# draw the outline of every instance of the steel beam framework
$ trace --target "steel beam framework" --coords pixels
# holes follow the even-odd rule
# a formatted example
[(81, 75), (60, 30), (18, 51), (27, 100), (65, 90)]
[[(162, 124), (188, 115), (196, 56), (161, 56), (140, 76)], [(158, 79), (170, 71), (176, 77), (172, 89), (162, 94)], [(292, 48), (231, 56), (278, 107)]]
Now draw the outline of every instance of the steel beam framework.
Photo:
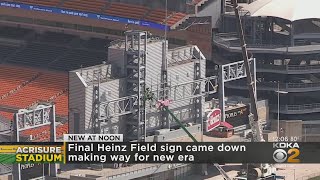
[(141, 142), (145, 141), (146, 135), (146, 108), (145, 104), (146, 84), (146, 63), (147, 41), (147, 32), (143, 31), (127, 31), (125, 39), (125, 48), (127, 83), (127, 95), (137, 95), (137, 98), (135, 102), (132, 107), (131, 114), (128, 114), (127, 128), (126, 132), (127, 132), (126, 136), (131, 140), (136, 139)]
[[(150, 86), (148, 92), (146, 88), (146, 68), (147, 36), (147, 32), (141, 31), (126, 31), (125, 46), (125, 60), (126, 78), (127, 82), (126, 91), (127, 96), (107, 101), (101, 102), (99, 98), (99, 86), (94, 85), (93, 112), (93, 124), (99, 128), (100, 128), (99, 124), (103, 122), (108, 122), (113, 118), (122, 116), (126, 116), (126, 132), (125, 136), (127, 140), (136, 140), (141, 142), (145, 141), (146, 135), (146, 94), (151, 92), (153, 95), (151, 109), (156, 107), (155, 105), (158, 100), (171, 100), (175, 102), (179, 101), (192, 100), (194, 105), (195, 112), (194, 113), (195, 122), (202, 120), (202, 105), (204, 97), (217, 92), (217, 77), (214, 76), (206, 78), (202, 78), (201, 69), (201, 62), (205, 60), (205, 58), (198, 48), (195, 48), (198, 54), (192, 58), (194, 65), (194, 80), (175, 85), (172, 86), (167, 77), (167, 62), (166, 57), (163, 57), (163, 66), (161, 70), (161, 83)], [(161, 113), (161, 121), (160, 125), (163, 129), (170, 125), (170, 124), (167, 112), (163, 111)], [(164, 43), (163, 48), (166, 51), (166, 43)], [(98, 85), (100, 80), (98, 79)]]
[[(50, 125), (50, 142), (55, 142), (56, 140), (56, 135), (55, 114), (55, 105), (39, 105), (34, 109), (26, 110), (28, 109), (23, 109), (18, 111), (18, 113), (15, 113), (14, 117), (14, 121), (12, 138), (12, 142), (21, 142), (20, 137), (20, 132), (26, 130), (40, 127)], [(14, 165), (13, 166), (13, 179), (18, 180), (24, 179), (21, 176), (21, 169), (20, 164), (16, 164)], [(51, 164), (49, 165), (50, 171), (50, 176), (55, 177), (57, 173), (57, 165), (55, 164)]]
[[(172, 86), (168, 86), (167, 88), (163, 89), (161, 88), (161, 84), (152, 87), (151, 89), (154, 94), (154, 101), (163, 100), (163, 91), (166, 91), (168, 95), (168, 99), (172, 100), (175, 102), (187, 100), (207, 96), (213, 94), (217, 92), (217, 79), (216, 75), (211, 77), (205, 78), (176, 85)], [(125, 115), (136, 113), (135, 107), (138, 101), (138, 95), (132, 95), (108, 101), (102, 102), (100, 104), (100, 121), (108, 121), (113, 118)], [(203, 85), (207, 86), (204, 91), (201, 91), (201, 86)]]
[[(232, 63), (231, 63), (220, 66), (219, 83), (218, 81), (219, 87), (219, 106), (221, 110), (221, 115), (222, 121), (225, 121), (225, 89), (224, 87), (226, 82), (228, 82), (240, 79), (247, 77), (247, 75), (244, 64), (244, 61), (240, 61)], [(257, 96), (256, 91), (256, 61), (253, 57), (251, 60), (250, 58), (250, 64), (254, 70), (253, 75), (255, 93)]]

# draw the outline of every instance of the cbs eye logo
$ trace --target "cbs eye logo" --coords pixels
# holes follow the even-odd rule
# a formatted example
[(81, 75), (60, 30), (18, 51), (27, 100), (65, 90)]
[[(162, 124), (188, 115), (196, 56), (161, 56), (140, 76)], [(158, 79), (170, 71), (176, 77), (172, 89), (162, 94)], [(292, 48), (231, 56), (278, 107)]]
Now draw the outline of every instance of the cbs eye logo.
[(300, 155), (300, 150), (295, 148), (291, 149), (290, 149), (286, 152), (285, 150), (281, 149), (276, 149), (273, 154), (273, 159), (278, 163), (282, 163), (287, 161), (289, 163), (299, 163), (300, 161), (301, 160), (296, 158)]

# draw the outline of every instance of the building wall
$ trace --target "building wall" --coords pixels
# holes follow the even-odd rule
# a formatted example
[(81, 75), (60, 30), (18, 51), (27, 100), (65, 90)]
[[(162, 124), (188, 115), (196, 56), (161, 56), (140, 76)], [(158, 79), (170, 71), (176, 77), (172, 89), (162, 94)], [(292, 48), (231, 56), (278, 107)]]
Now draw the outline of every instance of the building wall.
[[(92, 133), (92, 112), (93, 86), (91, 82), (86, 88), (80, 79), (85, 77), (80, 77), (74, 72), (70, 74), (70, 99), (70, 108), (78, 108), (80, 112), (85, 112), (80, 116), (81, 124), (81, 129), (80, 133)], [(146, 85), (154, 91), (160, 88), (159, 84), (161, 80), (162, 52), (163, 43), (161, 41), (150, 43), (147, 48), (146, 71)], [(190, 47), (189, 47), (183, 57), (174, 61), (169, 58), (171, 64), (168, 68), (168, 80), (171, 86), (194, 81), (195, 63), (191, 60)], [(127, 96), (126, 91), (126, 78), (115, 79), (109, 79), (107, 82), (103, 81), (100, 84), (100, 101), (105, 102)], [(183, 122), (194, 122), (195, 120), (194, 103), (192, 99), (182, 101), (174, 102), (170, 105), (170, 110)], [(126, 116), (122, 116), (120, 117), (116, 117), (105, 123), (101, 124), (102, 129), (102, 133), (124, 133), (126, 129)], [(161, 122), (162, 118), (159, 110), (150, 103), (147, 103), (147, 131), (153, 131), (157, 129), (161, 129)], [(113, 66), (122, 67), (122, 72), (125, 73), (124, 49), (113, 47), (109, 49), (109, 58), (108, 63), (112, 64), (111, 70), (115, 68)], [(184, 90), (186, 94), (183, 96), (190, 96), (193, 89), (193, 87), (190, 83)], [(201, 77), (205, 78), (205, 58), (201, 62)], [(93, 71), (97, 67), (87, 68), (89, 71)], [(205, 84), (202, 84), (201, 91), (204, 91)], [(179, 93), (183, 93), (183, 89), (181, 85)], [(86, 75), (87, 70), (81, 70)], [(181, 94), (176, 93), (176, 95), (181, 97)], [(174, 95), (174, 89), (170, 92)], [(70, 122), (72, 128), (74, 122)], [(176, 124), (173, 120), (171, 125)], [(197, 56), (193, 49), (192, 47), (193, 53)], [(107, 71), (103, 71), (104, 75)], [(202, 107), (204, 111), (204, 103)], [(73, 121), (73, 117), (69, 119)], [(184, 52), (181, 47), (182, 52)]]
[(163, 43), (161, 41), (157, 42), (149, 43), (147, 47), (146, 66), (146, 86), (150, 88), (151, 86), (151, 85), (155, 84), (160, 83), (161, 79), (161, 72), (162, 62), (163, 50), (162, 52)]
[(220, 17), (221, 11), (221, 0), (214, 0), (211, 4), (207, 5), (204, 9), (197, 13), (197, 17), (199, 17), (210, 16), (212, 19), (212, 28), (218, 28), (217, 24)]
[(280, 128), (284, 129), (281, 131), (280, 129), (280, 137), (287, 137), (289, 142), (293, 138), (298, 138), (298, 141), (302, 141), (302, 121), (300, 120), (295, 120), (293, 121), (280, 121)]
[[(125, 80), (123, 79), (116, 79), (106, 82), (102, 82), (100, 85), (100, 99), (102, 102), (109, 101), (111, 100), (120, 98), (123, 93), (124, 90), (125, 92)], [(91, 85), (86, 88), (85, 95), (85, 131), (86, 133), (90, 133), (92, 129), (92, 121), (91, 123), (92, 115), (92, 103), (93, 95), (93, 86)], [(105, 123), (101, 123), (102, 132), (105, 133), (120, 133), (118, 132), (123, 131), (121, 123), (122, 123), (118, 117), (116, 117)]]
[(120, 74), (125, 74), (124, 53), (124, 49), (115, 47), (109, 47), (108, 50), (108, 63), (114, 64), (113, 65), (112, 67), (113, 71), (118, 71), (115, 69), (118, 69)]
[[(85, 96), (86, 86), (80, 79), (76, 72), (70, 72), (69, 75), (69, 131), (70, 133), (74, 133), (75, 131), (74, 127), (75, 123), (74, 121), (79, 121), (79, 133), (83, 133), (85, 128), (84, 121), (85, 123), (85, 105), (84, 107), (85, 101)], [(80, 119), (74, 119), (74, 113), (79, 113), (80, 117)]]
[(264, 122), (268, 122), (269, 120), (269, 109), (268, 100), (259, 100), (261, 101), (257, 101), (258, 115), (260, 121)]

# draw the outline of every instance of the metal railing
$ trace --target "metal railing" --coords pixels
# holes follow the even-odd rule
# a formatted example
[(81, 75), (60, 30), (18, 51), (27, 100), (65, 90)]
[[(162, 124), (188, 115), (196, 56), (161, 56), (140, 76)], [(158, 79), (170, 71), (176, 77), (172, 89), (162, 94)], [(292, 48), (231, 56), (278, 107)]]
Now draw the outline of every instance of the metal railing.
[(317, 69), (317, 70), (319, 69), (320, 71), (320, 65), (290, 65), (286, 66), (287, 68), (287, 70), (313, 70)]
[[(282, 89), (288, 90), (292, 89), (296, 89), (313, 88), (320, 88), (320, 82), (312, 83), (305, 83), (301, 82), (303, 83), (279, 83), (279, 88)], [(276, 90), (278, 87), (278, 82), (257, 82), (257, 87), (261, 89), (267, 89)], [(227, 86), (231, 87), (234, 86), (242, 87), (246, 88), (246, 83), (244, 82), (231, 82), (233, 83), (229, 83)]]
[(122, 167), (115, 169), (108, 168), (101, 171), (89, 171), (91, 170), (86, 171), (82, 171), (74, 172), (76, 171), (68, 172), (64, 172), (57, 177), (56, 179), (61, 179), (70, 178), (71, 176), (75, 176), (84, 177), (87, 175), (91, 175), (103, 177), (106, 179), (110, 180), (112, 179), (116, 179), (120, 177), (124, 177), (129, 176), (135, 174), (143, 173), (149, 170), (155, 170), (159, 168), (162, 164), (137, 164), (130, 166), (126, 167)]
[[(213, 42), (220, 45), (224, 46), (228, 48), (233, 47), (240, 47), (240, 43), (237, 34), (233, 33), (221, 33), (217, 34), (214, 34), (213, 37)], [(271, 49), (282, 48), (286, 48), (290, 47), (289, 45), (285, 44), (268, 44), (250, 43), (250, 40), (249, 43), (247, 45), (248, 48), (264, 48)], [(234, 38), (231, 40), (227, 40), (231, 38)]]
[(311, 70), (319, 70), (320, 72), (320, 65), (281, 65), (263, 64), (257, 64), (257, 70), (268, 70), (277, 71), (294, 72), (298, 72), (305, 71), (309, 72)]
[[(281, 105), (280, 108), (281, 111), (295, 111), (295, 112), (299, 111), (314, 110), (319, 110), (320, 112), (320, 103), (312, 103), (314, 104), (310, 104), (294, 105)], [(270, 104), (271, 109), (273, 110), (277, 110), (278, 105), (276, 104)]]

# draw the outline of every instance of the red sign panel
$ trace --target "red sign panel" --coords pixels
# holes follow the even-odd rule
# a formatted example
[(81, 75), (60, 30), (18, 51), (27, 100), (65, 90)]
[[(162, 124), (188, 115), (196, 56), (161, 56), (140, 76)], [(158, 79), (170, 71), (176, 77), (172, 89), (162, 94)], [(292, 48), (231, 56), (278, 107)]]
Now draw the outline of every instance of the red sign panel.
[(213, 109), (212, 112), (209, 113), (207, 117), (206, 130), (208, 132), (219, 126), (221, 121), (221, 110), (219, 109)]

